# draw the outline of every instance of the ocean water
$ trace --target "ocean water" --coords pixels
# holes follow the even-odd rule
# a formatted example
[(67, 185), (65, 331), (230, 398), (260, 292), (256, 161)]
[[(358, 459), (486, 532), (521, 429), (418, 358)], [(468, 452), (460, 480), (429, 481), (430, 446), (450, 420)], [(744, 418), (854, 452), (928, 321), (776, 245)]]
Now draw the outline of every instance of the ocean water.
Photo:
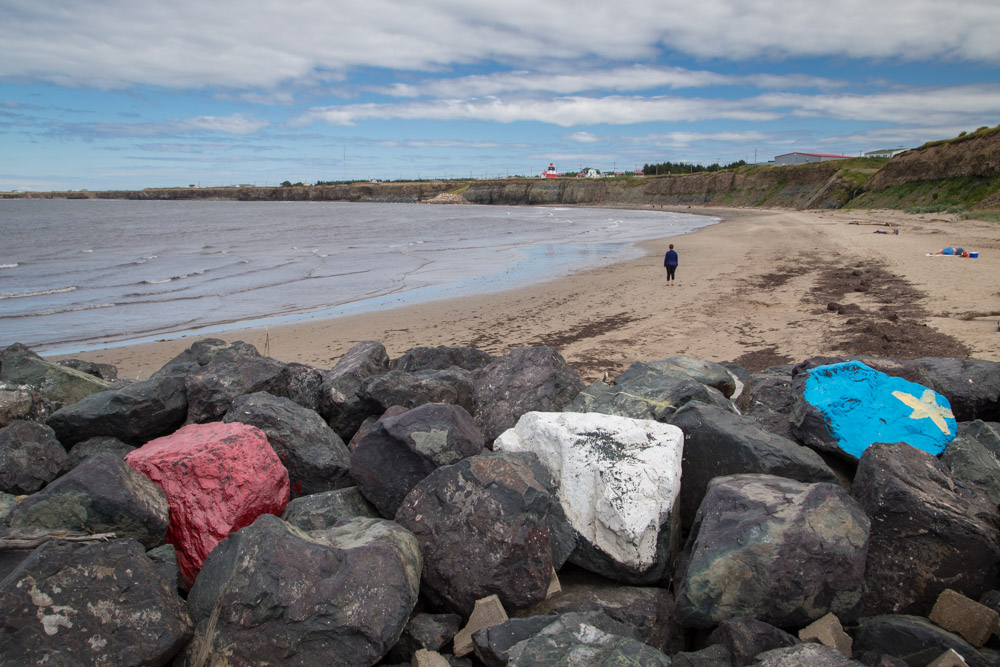
[(449, 297), (511, 289), (639, 255), (635, 241), (678, 235), (715, 222), (716, 218), (652, 211), (566, 208), (312, 202), (0, 200), (0, 347), (19, 341), (40, 352), (69, 353), (100, 347), (197, 333), (210, 334), (234, 328), (289, 322), (308, 317), (332, 317)]

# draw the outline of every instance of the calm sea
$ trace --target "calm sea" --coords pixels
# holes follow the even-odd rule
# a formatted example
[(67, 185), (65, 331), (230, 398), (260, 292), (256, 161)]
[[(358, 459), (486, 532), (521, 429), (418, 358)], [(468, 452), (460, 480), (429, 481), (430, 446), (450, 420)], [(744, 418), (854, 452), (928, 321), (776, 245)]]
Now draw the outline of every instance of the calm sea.
[(322, 202), (153, 202), (78, 200), (0, 200), (0, 347), (19, 341), (40, 352), (70, 353), (96, 347), (175, 336), (194, 331), (207, 334), (243, 326), (288, 322), (307, 317), (332, 317), (449, 297), (514, 288), (638, 255), (633, 242), (681, 234), (717, 221), (707, 217), (660, 212), (536, 207), (456, 206)]

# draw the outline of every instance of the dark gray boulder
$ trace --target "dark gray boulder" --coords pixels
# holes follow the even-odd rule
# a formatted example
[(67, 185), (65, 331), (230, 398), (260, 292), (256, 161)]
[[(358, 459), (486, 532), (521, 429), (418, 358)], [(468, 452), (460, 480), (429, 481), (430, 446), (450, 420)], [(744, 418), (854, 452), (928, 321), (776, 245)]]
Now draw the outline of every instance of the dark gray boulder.
[(917, 368), (929, 377), (931, 388), (948, 398), (957, 421), (971, 421), (977, 419), (988, 421), (1000, 421), (1000, 362), (971, 359), (943, 358), (921, 358), (905, 363), (909, 366)]
[(809, 484), (770, 475), (737, 475), (716, 478), (710, 484), (678, 566), (675, 583), (677, 617), (684, 627), (707, 628), (732, 617), (749, 616), (779, 627), (801, 627), (831, 612), (848, 623), (859, 617), (865, 581), (865, 559), (870, 523), (856, 502), (838, 485), (826, 483)]
[(169, 361), (162, 367), (150, 376), (154, 378), (173, 375), (183, 376), (208, 364), (216, 358), (225, 357), (234, 358), (251, 354), (257, 354), (257, 349), (252, 345), (239, 340), (229, 343), (221, 339), (209, 338), (197, 340), (188, 348)]
[(281, 377), (284, 370), (284, 364), (271, 358), (260, 355), (251, 345), (239, 350), (217, 355), (213, 360), (184, 376), (185, 388), (188, 400), (188, 411), (186, 423), (204, 423), (221, 420), (236, 399), (243, 395), (270, 390)]
[(462, 459), (482, 453), (484, 448), (483, 436), (472, 417), (460, 406), (443, 403), (426, 403), (394, 417), (380, 419), (358, 442), (350, 457), (350, 473), (363, 495), (387, 518), (393, 518), (407, 494), (425, 477), (439, 467), (456, 463)]
[(304, 531), (320, 530), (331, 527), (341, 520), (356, 517), (380, 518), (378, 510), (365, 499), (356, 486), (352, 486), (292, 499), (287, 505), (281, 518), (288, 523)]
[(278, 397), (266, 392), (257, 392), (236, 398), (222, 420), (225, 424), (236, 422), (257, 427), (265, 433), (270, 444), (288, 471), (291, 496), (297, 497), (353, 485), (348, 475), (350, 453), (342, 440), (317, 413), (302, 406), (287, 398)]
[(733, 667), (732, 656), (724, 646), (716, 644), (697, 651), (681, 652), (671, 655), (671, 667)]
[(18, 420), (0, 429), (0, 491), (16, 495), (33, 493), (57, 477), (65, 467), (67, 459), (67, 452), (57, 439), (52, 429), (36, 422)]
[(55, 432), (58, 439), (68, 448), (81, 441), (100, 436), (114, 437), (133, 445), (141, 445), (148, 441), (171, 433), (183, 425), (188, 411), (188, 401), (183, 378), (166, 376), (133, 383), (119, 390), (97, 393), (53, 413), (46, 422)]
[(29, 385), (13, 383), (0, 383), (0, 427), (4, 427), (17, 420), (32, 421), (43, 421), (51, 414), (54, 409), (50, 401), (42, 396), (37, 389)]
[(794, 440), (789, 419), (793, 403), (792, 379), (790, 375), (786, 376), (755, 374), (750, 381), (752, 397), (748, 407), (743, 413), (754, 418), (759, 422), (762, 429), (787, 439)]
[(370, 377), (386, 373), (389, 369), (389, 358), (383, 345), (377, 341), (364, 341), (353, 346), (336, 363), (331, 370), (325, 373), (320, 396), (320, 413), (330, 426), (345, 442), (349, 441), (367, 417), (379, 414), (384, 410), (376, 402), (360, 396), (359, 391), (364, 380)]
[(796, 637), (774, 626), (751, 617), (742, 616), (723, 620), (709, 636), (707, 642), (723, 646), (731, 658), (732, 667), (742, 667), (753, 662), (755, 656), (765, 651), (792, 646), (800, 643)]
[(125, 455), (134, 450), (135, 446), (125, 443), (117, 438), (109, 436), (97, 436), (76, 444), (69, 452), (68, 458), (65, 468), (65, 472), (71, 470), (88, 458), (97, 454), (106, 452), (119, 456), (124, 459)]
[(875, 443), (861, 457), (852, 493), (871, 520), (871, 540), (867, 559), (865, 612), (872, 614), (896, 613), (926, 615), (930, 612), (939, 594), (947, 587), (974, 599), (988, 589), (1000, 587), (1000, 536), (996, 506), (985, 501), (984, 497), (956, 484), (943, 463), (933, 456), (902, 443)]
[(959, 435), (951, 442), (939, 458), (948, 468), (953, 478), (964, 486), (980, 492), (987, 497), (995, 504), (1000, 504), (1000, 434), (987, 423), (980, 420), (959, 424)]
[(118, 379), (118, 374), (117, 369), (114, 365), (101, 363), (91, 362), (79, 359), (65, 359), (57, 361), (57, 365), (77, 370), (109, 382)]
[(547, 473), (534, 454), (513, 454), (500, 452), (475, 456), (435, 470), (426, 477), (408, 494), (396, 515), (396, 521), (416, 535), (424, 558), (422, 590), (436, 606), (469, 616), (477, 599), (496, 593), (507, 612), (527, 607), (544, 599), (554, 568), (561, 567), (573, 548), (573, 534), (552, 491)]
[(462, 627), (463, 623), (462, 617), (456, 614), (441, 614), (419, 613), (411, 617), (407, 623), (399, 640), (386, 656), (382, 663), (391, 663), (396, 662), (410, 664), (416, 651), (423, 650), (441, 652), (448, 648)]
[(852, 632), (855, 654), (870, 651), (876, 651), (900, 658), (910, 665), (926, 665), (951, 648), (959, 653), (970, 667), (995, 667), (996, 663), (989, 659), (960, 637), (939, 627), (923, 617), (908, 615), (878, 615), (861, 619), (858, 625)]
[(500, 433), (514, 426), (521, 415), (530, 411), (559, 412), (569, 405), (584, 386), (579, 374), (568, 365), (565, 360), (553, 347), (520, 347), (476, 372), (474, 379), (475, 385), (473, 414), (484, 435), (488, 447)]
[(687, 377), (719, 391), (727, 398), (732, 397), (737, 389), (737, 380), (726, 367), (718, 363), (681, 355), (676, 355), (660, 360), (647, 362), (648, 366), (661, 373), (682, 377)]
[(287, 363), (273, 382), (269, 392), (277, 396), (290, 399), (303, 407), (316, 412), (320, 412), (320, 402), (324, 378), (321, 370), (311, 366), (297, 363)]
[(353, 452), (361, 438), (369, 432), (380, 419), (397, 416), (407, 411), (409, 409), (402, 406), (391, 406), (378, 416), (370, 416), (366, 418), (348, 443), (348, 449)]
[(589, 611), (585, 612), (569, 612), (561, 614), (509, 619), (503, 623), (474, 632), (472, 637), (476, 657), (487, 667), (502, 667), (511, 661), (510, 651), (518, 644), (531, 639), (541, 633), (551, 633), (574, 627), (588, 626), (609, 634), (634, 639), (633, 629), (611, 618), (600, 611)]
[(737, 408), (741, 413), (746, 414), (750, 407), (753, 397), (753, 387), (752, 385), (753, 375), (749, 370), (738, 364), (733, 362), (720, 362), (718, 365), (724, 369), (730, 374), (735, 385), (735, 390), (727, 397)]
[(377, 663), (397, 641), (417, 601), (421, 568), (421, 555), (414, 537), (395, 523), (379, 519), (354, 518), (326, 530), (303, 532), (270, 515), (264, 514), (250, 526), (232, 534), (210, 553), (187, 599), (196, 624), (196, 637), (185, 654), (183, 664), (191, 664), (199, 649), (210, 643), (213, 656), (233, 664), (331, 664), (367, 666)]
[(191, 639), (192, 623), (183, 599), (158, 574), (139, 543), (133, 540), (119, 539), (100, 543), (49, 542), (40, 546), (0, 583), (0, 607), (3, 611), (3, 621), (0, 625), (0, 653), (9, 664), (54, 664), (71, 666), (112, 665), (165, 665)]
[(390, 370), (396, 370), (410, 372), (425, 370), (433, 370), (462, 369), (468, 371), (475, 371), (488, 365), (494, 361), (495, 357), (488, 353), (470, 347), (421, 347), (413, 348), (390, 362)]
[(662, 369), (645, 362), (635, 362), (617, 378), (614, 385), (608, 385), (602, 382), (595, 382), (580, 392), (566, 410), (576, 412), (590, 412), (667, 422), (683, 406), (692, 401), (713, 405), (732, 411), (733, 407), (721, 392), (700, 382), (684, 373)]
[(582, 570), (564, 568), (559, 575), (561, 591), (549, 598), (523, 610), (514, 612), (517, 617), (527, 617), (575, 612), (599, 611), (632, 629), (631, 636), (665, 653), (672, 655), (684, 647), (685, 641), (683, 630), (676, 621), (674, 596), (668, 589), (660, 587), (623, 585)]
[(1, 491), (0, 492), (0, 526), (6, 525), (6, 518), (10, 511), (13, 509), (17, 502), (17, 496)]
[(473, 410), (473, 384), (471, 372), (459, 369), (447, 370), (424, 370), (409, 372), (392, 370), (382, 375), (370, 377), (363, 381), (359, 393), (361, 397), (375, 402), (383, 409), (396, 405), (411, 408), (427, 403), (448, 403), (460, 406), (467, 411)]
[(20, 343), (15, 343), (0, 351), (0, 382), (17, 385), (29, 385), (33, 387), (56, 408), (74, 403), (91, 394), (107, 390), (111, 387), (108, 382), (92, 375), (45, 360)]
[(592, 612), (588, 614), (568, 614), (555, 617), (553, 622), (532, 637), (516, 644), (509, 649), (510, 660), (507, 664), (512, 667), (525, 667), (539, 665), (572, 665), (576, 667), (604, 667), (610, 665), (642, 665), (646, 667), (670, 667), (671, 661), (667, 655), (633, 638), (607, 632), (593, 624)]
[(169, 508), (166, 495), (159, 487), (127, 464), (122, 458), (110, 453), (101, 453), (89, 458), (75, 468), (17, 504), (8, 517), (9, 525), (16, 527), (32, 526), (51, 529), (81, 530), (94, 534), (113, 533), (118, 537), (133, 538), (149, 549), (163, 544), (169, 522)]
[(697, 402), (691, 402), (678, 411), (669, 421), (684, 432), (684, 448), (680, 500), (681, 523), (686, 528), (690, 527), (710, 481), (717, 476), (750, 473), (760, 473), (780, 476), (804, 482), (837, 482), (836, 475), (817, 453), (801, 445), (759, 428), (753, 419), (736, 415), (716, 407)]
[(153, 564), (155, 569), (168, 585), (179, 590), (184, 587), (184, 581), (177, 563), (177, 557), (175, 547), (168, 543), (147, 551), (147, 556)]
[(769, 650), (762, 653), (750, 664), (756, 667), (791, 667), (805, 665), (812, 667), (862, 667), (863, 664), (846, 657), (835, 648), (813, 643), (803, 643), (794, 646)]

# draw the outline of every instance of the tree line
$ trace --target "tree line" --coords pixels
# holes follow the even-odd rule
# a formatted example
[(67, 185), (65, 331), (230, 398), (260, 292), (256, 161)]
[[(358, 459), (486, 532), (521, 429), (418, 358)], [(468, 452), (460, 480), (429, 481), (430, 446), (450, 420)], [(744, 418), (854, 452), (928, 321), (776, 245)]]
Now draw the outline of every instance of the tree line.
[(651, 164), (645, 164), (643, 168), (643, 174), (648, 176), (653, 175), (682, 174), (706, 172), (713, 172), (725, 169), (737, 168), (747, 164), (744, 159), (721, 166), (717, 163), (705, 166), (699, 164), (666, 162)]

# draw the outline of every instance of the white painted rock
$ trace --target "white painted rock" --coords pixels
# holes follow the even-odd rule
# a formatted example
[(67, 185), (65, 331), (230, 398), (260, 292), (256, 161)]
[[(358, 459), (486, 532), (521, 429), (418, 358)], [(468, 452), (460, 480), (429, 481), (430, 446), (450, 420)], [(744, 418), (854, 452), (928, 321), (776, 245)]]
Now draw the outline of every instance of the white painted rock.
[(512, 452), (533, 451), (548, 469), (558, 489), (558, 497), (569, 522), (581, 537), (601, 554), (635, 574), (649, 571), (662, 558), (663, 530), (672, 532), (669, 520), (679, 496), (683, 443), (683, 432), (675, 426), (652, 421), (592, 413), (529, 412), (522, 416), (515, 427), (501, 434), (494, 443), (494, 449)]

